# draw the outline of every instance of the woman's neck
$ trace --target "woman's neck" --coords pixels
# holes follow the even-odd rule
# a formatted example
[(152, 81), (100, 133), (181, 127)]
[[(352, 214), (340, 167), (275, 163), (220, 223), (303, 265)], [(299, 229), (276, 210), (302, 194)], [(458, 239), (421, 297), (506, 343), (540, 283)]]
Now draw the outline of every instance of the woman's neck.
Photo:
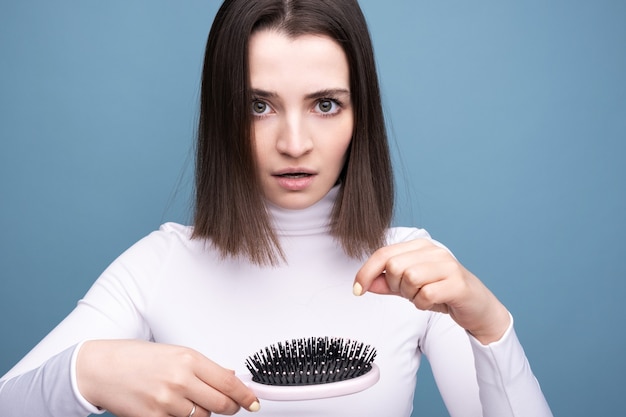
[(331, 217), (336, 198), (339, 191), (339, 186), (335, 186), (321, 200), (309, 207), (302, 209), (295, 210), (291, 209), (285, 209), (270, 203), (268, 203), (267, 207), (275, 229), (278, 235), (292, 235), (313, 234), (323, 232), (327, 232), (329, 229)]

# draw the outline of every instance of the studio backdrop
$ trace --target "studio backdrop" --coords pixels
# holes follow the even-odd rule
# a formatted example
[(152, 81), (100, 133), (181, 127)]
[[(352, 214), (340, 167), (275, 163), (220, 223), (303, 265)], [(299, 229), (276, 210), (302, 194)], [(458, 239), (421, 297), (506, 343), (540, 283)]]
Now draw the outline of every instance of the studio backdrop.
[[(424, 227), (488, 285), (512, 312), (520, 339), (555, 415), (573, 417), (623, 415), (626, 366), (626, 242), (626, 2), (615, 0), (439, 1), (361, 0), (374, 41), (396, 171), (397, 214), (393, 223)], [(5, 1), (0, 1), (0, 340), (0, 374), (4, 374), (70, 311), (106, 266), (133, 243), (167, 221), (190, 223), (193, 174), (193, 148), (204, 43), (219, 2), (215, 0)], [(414, 416), (447, 415), (426, 364), (418, 374)]]

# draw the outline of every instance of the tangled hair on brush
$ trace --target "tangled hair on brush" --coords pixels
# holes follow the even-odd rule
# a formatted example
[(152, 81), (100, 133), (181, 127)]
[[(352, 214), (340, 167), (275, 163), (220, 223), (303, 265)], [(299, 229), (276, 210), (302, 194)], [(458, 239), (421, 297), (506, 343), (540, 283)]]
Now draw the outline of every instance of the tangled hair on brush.
[(194, 228), (193, 237), (207, 239), (226, 257), (242, 256), (259, 265), (275, 265), (284, 258), (279, 242), (271, 227), (262, 191), (257, 177), (251, 136), (252, 132), (251, 98), (248, 63), (248, 47), (250, 36), (257, 31), (268, 29), (276, 30), (293, 37), (307, 34), (324, 35), (336, 41), (343, 49), (349, 65), (350, 88), (354, 114), (354, 129), (345, 164), (338, 181), (341, 185), (332, 215), (331, 232), (342, 245), (347, 255), (356, 258), (364, 257), (383, 245), (385, 231), (391, 220), (393, 208), (393, 176), (372, 44), (364, 16), (356, 0), (225, 0), (216, 16), (207, 40), (202, 79), (196, 162)]

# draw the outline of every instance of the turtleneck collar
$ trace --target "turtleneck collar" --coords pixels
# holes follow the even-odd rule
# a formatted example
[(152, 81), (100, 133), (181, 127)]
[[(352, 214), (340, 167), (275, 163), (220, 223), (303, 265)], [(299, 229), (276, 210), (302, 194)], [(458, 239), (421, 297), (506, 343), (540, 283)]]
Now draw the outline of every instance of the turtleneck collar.
[(338, 194), (340, 185), (336, 185), (320, 201), (306, 208), (297, 210), (282, 208), (271, 203), (267, 202), (268, 211), (273, 222), (273, 226), (279, 235), (306, 235), (327, 232), (329, 229), (332, 210)]

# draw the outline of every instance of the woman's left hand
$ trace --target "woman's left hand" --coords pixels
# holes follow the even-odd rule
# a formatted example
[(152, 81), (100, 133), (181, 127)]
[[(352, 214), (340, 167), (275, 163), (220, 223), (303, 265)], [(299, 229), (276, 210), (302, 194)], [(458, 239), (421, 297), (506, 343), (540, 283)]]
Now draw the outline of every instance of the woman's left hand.
[(447, 313), (462, 327), (468, 331), (484, 345), (499, 340), (510, 324), (510, 317), (506, 308), (478, 278), (466, 269), (454, 258), (450, 252), (427, 239), (417, 239), (380, 248), (367, 260), (356, 275), (354, 290), (355, 295), (361, 295), (367, 292), (401, 296), (409, 300), (419, 309)]

